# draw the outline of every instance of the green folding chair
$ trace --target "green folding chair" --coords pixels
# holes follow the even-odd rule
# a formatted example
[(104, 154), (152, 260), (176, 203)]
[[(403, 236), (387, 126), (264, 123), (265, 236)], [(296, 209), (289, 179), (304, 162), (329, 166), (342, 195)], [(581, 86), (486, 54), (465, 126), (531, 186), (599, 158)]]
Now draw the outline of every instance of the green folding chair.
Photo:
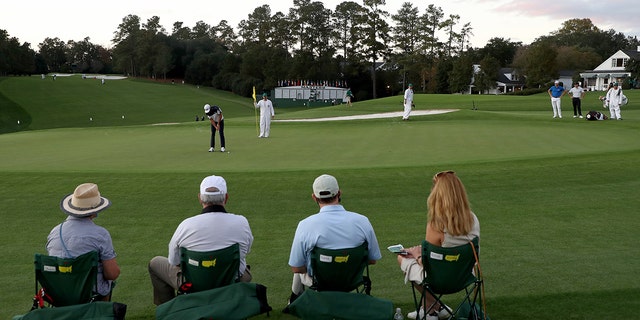
[(365, 241), (362, 245), (353, 248), (337, 249), (327, 249), (316, 247), (312, 249), (310, 258), (313, 284), (310, 288), (317, 291), (337, 291), (348, 292), (355, 291), (369, 295), (371, 290), (371, 281), (369, 275), (369, 268), (368, 245)]
[[(441, 298), (445, 295), (452, 295), (464, 291), (463, 297), (450, 314), (450, 319), (485, 319), (486, 312), (483, 299), (483, 281), (479, 261), (479, 240), (477, 236), (466, 244), (455, 247), (440, 247), (423, 240), (422, 245), (422, 260), (424, 279), (421, 284), (422, 292), (417, 295), (415, 286), (412, 286), (415, 305), (418, 315), (422, 305), (423, 311), (423, 317), (434, 311), (437, 304), (445, 305)], [(427, 293), (435, 297), (435, 302), (430, 305), (422, 304)], [(465, 310), (465, 314), (461, 314), (461, 310)]]
[(214, 251), (202, 252), (192, 251), (185, 248), (180, 248), (181, 256), (181, 261), (182, 285), (179, 290), (179, 293), (187, 293), (203, 291), (228, 285), (239, 281), (239, 274), (240, 256), (239, 245), (237, 243), (226, 248)]
[(35, 254), (34, 262), (35, 266), (35, 290), (34, 305), (32, 309), (43, 308), (46, 301), (50, 306), (59, 307), (81, 304), (91, 302), (95, 299), (96, 295), (95, 291), (98, 271), (98, 252), (92, 251), (75, 258), (61, 258), (39, 254)]

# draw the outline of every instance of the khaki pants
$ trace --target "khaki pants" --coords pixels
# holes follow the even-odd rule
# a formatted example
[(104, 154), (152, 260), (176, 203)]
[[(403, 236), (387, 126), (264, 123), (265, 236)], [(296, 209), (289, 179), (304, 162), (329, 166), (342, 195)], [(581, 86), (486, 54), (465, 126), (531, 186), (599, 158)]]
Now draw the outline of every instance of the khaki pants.
[(292, 293), (299, 295), (303, 293), (304, 289), (305, 286), (309, 287), (313, 285), (313, 280), (311, 276), (306, 273), (294, 273), (292, 283)]

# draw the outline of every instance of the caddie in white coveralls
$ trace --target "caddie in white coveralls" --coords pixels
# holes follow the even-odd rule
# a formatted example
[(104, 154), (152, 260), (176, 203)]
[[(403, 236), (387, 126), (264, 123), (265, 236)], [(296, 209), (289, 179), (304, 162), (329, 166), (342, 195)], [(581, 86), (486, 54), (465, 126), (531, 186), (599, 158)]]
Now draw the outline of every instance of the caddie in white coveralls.
[(413, 85), (409, 82), (408, 87), (405, 91), (404, 96), (404, 112), (402, 118), (402, 120), (408, 120), (412, 108), (413, 100), (413, 93), (414, 95), (413, 89)]
[(622, 96), (623, 98), (622, 89), (618, 86), (618, 82), (614, 83), (612, 88), (609, 89), (606, 95), (606, 100), (608, 104), (610, 112), (610, 119), (622, 120), (620, 110), (620, 106), (622, 103)]
[(270, 131), (270, 126), (271, 120), (275, 115), (274, 108), (272, 102), (268, 98), (266, 93), (263, 94), (263, 99), (255, 104), (255, 108), (260, 108), (260, 129), (259, 138), (263, 138), (269, 137)]

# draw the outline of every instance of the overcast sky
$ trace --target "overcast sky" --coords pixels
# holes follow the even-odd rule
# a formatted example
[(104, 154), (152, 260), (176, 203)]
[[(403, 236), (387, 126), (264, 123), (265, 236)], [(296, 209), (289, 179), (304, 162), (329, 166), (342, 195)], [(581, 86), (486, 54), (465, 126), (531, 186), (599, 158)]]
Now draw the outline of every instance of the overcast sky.
[[(293, 0), (237, 0), (227, 3), (222, 0), (126, 0), (97, 1), (65, 0), (38, 0), (32, 1), (12, 0), (3, 2), (0, 12), (0, 29), (6, 30), (10, 36), (18, 38), (21, 43), (29, 42), (34, 50), (47, 37), (68, 40), (81, 41), (88, 36), (92, 43), (103, 45), (108, 48), (112, 46), (111, 40), (123, 18), (129, 14), (138, 15), (143, 23), (153, 16), (158, 16), (163, 27), (170, 33), (174, 22), (181, 21), (185, 27), (193, 27), (198, 20), (213, 26), (225, 19), (237, 32), (237, 25), (258, 7), (268, 3), (274, 15), (278, 10), (286, 14), (293, 5)], [(559, 29), (564, 21), (576, 18), (589, 18), (595, 26), (603, 30), (613, 29), (628, 36), (640, 36), (640, 26), (637, 22), (640, 16), (640, 6), (636, 0), (460, 0), (442, 1), (410, 1), (422, 15), (430, 2), (442, 8), (446, 17), (452, 13), (460, 16), (459, 27), (470, 21), (472, 29), (471, 44), (475, 47), (483, 47), (492, 37), (499, 37), (529, 44), (537, 38)], [(405, 1), (399, 0), (387, 0), (382, 9), (395, 15)], [(332, 10), (344, 0), (324, 0), (324, 6)], [(351, 0), (362, 5), (362, 0)]]

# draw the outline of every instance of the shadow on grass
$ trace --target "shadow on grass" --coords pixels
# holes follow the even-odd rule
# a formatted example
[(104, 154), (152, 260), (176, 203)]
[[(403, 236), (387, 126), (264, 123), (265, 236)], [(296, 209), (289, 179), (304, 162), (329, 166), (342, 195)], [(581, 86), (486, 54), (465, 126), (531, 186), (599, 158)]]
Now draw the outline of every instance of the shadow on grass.
[[(5, 133), (15, 132), (23, 130), (28, 127), (31, 123), (31, 116), (22, 108), (10, 99), (0, 92), (0, 134)], [(4, 78), (0, 77), (0, 81), (3, 81)]]
[[(511, 297), (490, 298), (487, 307), (487, 312), (491, 319), (605, 319), (639, 319), (638, 311), (640, 307), (640, 288), (634, 289), (610, 290), (586, 292), (571, 292), (548, 295), (510, 298)], [(606, 278), (597, 280), (606, 283)]]

